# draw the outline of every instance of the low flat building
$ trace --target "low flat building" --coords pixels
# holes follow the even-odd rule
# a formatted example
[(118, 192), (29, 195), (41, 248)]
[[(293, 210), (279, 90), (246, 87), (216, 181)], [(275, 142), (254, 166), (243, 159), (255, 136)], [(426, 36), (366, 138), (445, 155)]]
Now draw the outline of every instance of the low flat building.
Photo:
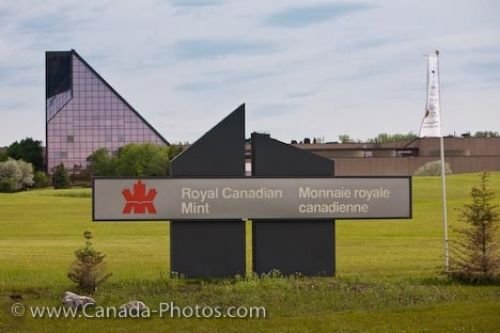
[[(339, 176), (371, 176), (394, 175), (413, 175), (418, 168), (429, 162), (440, 160), (439, 138), (419, 138), (414, 140), (386, 143), (339, 143), (317, 144), (297, 144), (296, 146), (319, 155), (335, 160), (335, 173)], [(500, 171), (500, 137), (485, 138), (465, 137), (446, 137), (444, 140), (445, 158), (454, 173), (462, 173), (477, 172), (485, 170), (490, 171)]]

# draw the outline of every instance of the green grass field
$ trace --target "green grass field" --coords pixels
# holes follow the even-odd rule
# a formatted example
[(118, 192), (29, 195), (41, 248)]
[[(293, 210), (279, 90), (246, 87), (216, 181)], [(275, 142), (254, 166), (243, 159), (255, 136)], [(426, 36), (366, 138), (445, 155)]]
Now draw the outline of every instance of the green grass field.
[[(135, 332), (139, 331), (152, 332), (376, 332), (500, 332), (500, 286), (472, 286), (450, 283), (440, 273), (443, 264), (440, 177), (419, 177), (413, 179), (413, 220), (367, 221), (337, 221), (337, 274), (336, 278), (253, 277), (219, 281), (197, 281), (169, 278), (169, 224), (165, 222), (91, 223), (91, 208), (90, 189), (32, 191), (14, 194), (0, 194), (0, 332)], [(9, 312), (13, 303), (20, 302), (28, 306), (58, 306), (64, 290), (74, 290), (66, 275), (75, 249), (83, 244), (82, 232), (88, 229), (93, 231), (95, 247), (108, 255), (108, 268), (114, 275), (94, 294), (99, 305), (117, 306), (132, 299), (141, 299), (153, 309), (161, 302), (174, 302), (178, 305), (243, 305), (266, 306), (267, 319), (182, 319), (178, 318), (120, 319), (34, 319), (29, 316), (15, 317)], [(456, 225), (457, 208), (469, 200), (470, 187), (478, 182), (478, 175), (453, 175), (448, 178), (448, 186), (450, 225)], [(491, 179), (493, 187), (500, 190), (500, 173), (493, 173)], [(11, 295), (20, 295), (21, 300), (12, 300)]]

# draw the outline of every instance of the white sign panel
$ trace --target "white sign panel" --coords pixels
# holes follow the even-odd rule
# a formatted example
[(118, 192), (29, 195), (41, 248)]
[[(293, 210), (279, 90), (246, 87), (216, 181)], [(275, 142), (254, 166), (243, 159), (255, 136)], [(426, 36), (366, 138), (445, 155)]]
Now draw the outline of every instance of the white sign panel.
[(246, 178), (130, 178), (95, 178), (93, 185), (93, 221), (131, 220), (209, 219), (330, 219), (411, 218), (411, 177), (311, 178), (257, 178)]
[(427, 83), (427, 89), (426, 110), (420, 132), (420, 137), (441, 137), (440, 111), (439, 88), (439, 81), (438, 56), (428, 56)]

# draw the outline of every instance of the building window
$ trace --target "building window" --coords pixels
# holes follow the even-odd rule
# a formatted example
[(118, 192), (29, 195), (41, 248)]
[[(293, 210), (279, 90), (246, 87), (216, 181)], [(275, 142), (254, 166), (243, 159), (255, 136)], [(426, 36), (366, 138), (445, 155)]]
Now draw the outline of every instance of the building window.
[(68, 153), (66, 152), (58, 151), (60, 152), (55, 152), (55, 158), (58, 159), (66, 159), (68, 155)]
[(410, 157), (417, 156), (417, 152), (414, 150), (398, 150), (397, 152), (397, 156), (400, 157)]
[(66, 142), (69, 143), (74, 143), (74, 136), (72, 135), (68, 135), (66, 138)]

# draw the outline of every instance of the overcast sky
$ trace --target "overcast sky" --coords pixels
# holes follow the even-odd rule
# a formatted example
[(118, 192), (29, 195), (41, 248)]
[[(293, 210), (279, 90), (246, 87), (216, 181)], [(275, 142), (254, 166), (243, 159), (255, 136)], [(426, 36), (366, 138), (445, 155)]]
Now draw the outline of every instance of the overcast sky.
[(43, 140), (45, 135), (44, 52), (48, 50), (76, 50), (99, 73), (170, 142), (194, 141), (242, 102), (247, 104), (247, 136), (253, 131), (268, 131), (274, 137), (285, 142), (306, 137), (324, 137), (326, 141), (336, 141), (341, 133), (361, 140), (382, 133), (418, 132), (424, 112), (426, 63), (425, 54), (440, 48), (441, 96), (443, 133), (485, 130), (500, 131), (500, 1), (494, 0), (344, 1), (244, 0), (174, 0), (108, 1), (0, 0), (0, 147), (27, 136)]

